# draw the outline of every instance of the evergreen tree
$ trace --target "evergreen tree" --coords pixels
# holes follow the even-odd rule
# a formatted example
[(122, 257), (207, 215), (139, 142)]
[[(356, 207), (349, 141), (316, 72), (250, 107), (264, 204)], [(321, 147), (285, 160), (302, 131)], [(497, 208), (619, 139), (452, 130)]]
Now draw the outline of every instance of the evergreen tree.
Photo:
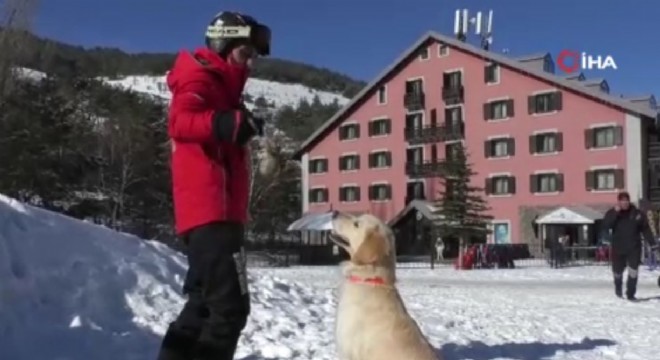
[[(471, 184), (471, 178), (477, 174), (473, 170), (466, 151), (461, 143), (453, 153), (447, 155), (444, 166), (446, 172), (441, 181), (443, 185), (441, 195), (435, 205), (438, 210), (436, 210), (438, 235), (442, 237), (455, 237), (459, 239), (459, 247), (462, 251), (466, 240), (476, 237), (480, 238), (489, 233), (489, 227), (492, 217), (488, 213), (490, 209), (486, 201), (483, 197), (483, 189)], [(461, 265), (461, 258), (459, 254), (459, 265)]]

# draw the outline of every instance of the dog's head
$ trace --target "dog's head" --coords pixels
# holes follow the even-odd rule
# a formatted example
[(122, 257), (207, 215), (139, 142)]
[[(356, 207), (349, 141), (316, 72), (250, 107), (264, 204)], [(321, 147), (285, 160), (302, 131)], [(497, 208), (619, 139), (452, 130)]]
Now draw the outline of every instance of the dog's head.
[(357, 265), (370, 265), (392, 267), (395, 261), (394, 236), (390, 228), (378, 218), (372, 215), (367, 214), (356, 216), (340, 212), (334, 212), (333, 215), (331, 237), (332, 241), (347, 251), (350, 256), (350, 261)]

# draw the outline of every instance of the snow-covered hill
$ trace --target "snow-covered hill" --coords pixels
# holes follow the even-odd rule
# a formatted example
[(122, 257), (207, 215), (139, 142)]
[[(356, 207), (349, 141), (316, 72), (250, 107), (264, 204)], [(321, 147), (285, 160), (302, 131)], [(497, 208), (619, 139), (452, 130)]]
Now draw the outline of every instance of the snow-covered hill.
[[(155, 359), (160, 340), (168, 324), (175, 317), (183, 303), (181, 288), (186, 267), (185, 258), (159, 243), (144, 240), (27, 205), (0, 195), (0, 358), (16, 360), (140, 360)], [(249, 277), (252, 294), (252, 315), (240, 343), (237, 358), (254, 360), (279, 358), (330, 359), (313, 354), (313, 350), (330, 346), (333, 338), (326, 335), (332, 321), (333, 300), (332, 291), (307, 288), (262, 274)]]
[[(340, 105), (344, 105), (350, 100), (340, 94), (315, 89), (299, 84), (289, 84), (255, 78), (250, 78), (246, 85), (245, 91), (248, 107), (254, 107), (254, 102), (259, 98), (263, 98), (271, 107), (276, 109), (287, 105), (296, 107), (303, 100), (310, 102), (318, 97), (319, 101), (324, 104), (331, 104), (336, 102)], [(167, 86), (165, 76), (132, 75), (114, 79), (104, 77), (98, 78), (109, 85), (146, 94), (167, 101), (172, 97)], [(17, 68), (17, 72), (23, 77), (34, 80), (40, 80), (48, 75), (36, 70), (25, 68)]]
[[(339, 94), (314, 89), (298, 84), (287, 84), (255, 78), (251, 78), (247, 81), (245, 92), (253, 102), (258, 98), (262, 97), (276, 108), (287, 105), (295, 106), (302, 100), (312, 101), (316, 96), (323, 104), (330, 104), (336, 101), (342, 106), (350, 100)], [(165, 99), (169, 99), (171, 95), (167, 87), (165, 76), (127, 76), (119, 79), (113, 79), (103, 78), (108, 84), (118, 87), (148, 94)]]

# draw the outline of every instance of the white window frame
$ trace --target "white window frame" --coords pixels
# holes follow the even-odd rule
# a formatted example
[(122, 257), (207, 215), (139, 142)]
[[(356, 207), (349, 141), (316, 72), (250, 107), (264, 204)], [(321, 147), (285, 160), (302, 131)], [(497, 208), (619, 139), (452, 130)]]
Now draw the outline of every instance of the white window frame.
[[(376, 97), (376, 101), (377, 105), (386, 105), (388, 101), (388, 89), (387, 84), (380, 86), (377, 91)], [(384, 101), (381, 102), (381, 92), (383, 93)]]
[[(449, 56), (450, 50), (449, 46), (446, 44), (442, 43), (438, 43), (438, 45), (437, 56), (440, 58)], [(446, 53), (443, 54), (442, 52), (443, 48), (446, 49)]]
[(495, 75), (496, 77), (496, 81), (492, 82), (487, 82), (486, 85), (488, 86), (492, 86), (500, 84), (501, 80), (501, 65), (497, 63), (490, 62), (486, 62), (486, 67), (488, 67), (492, 65), (495, 65), (496, 69)]

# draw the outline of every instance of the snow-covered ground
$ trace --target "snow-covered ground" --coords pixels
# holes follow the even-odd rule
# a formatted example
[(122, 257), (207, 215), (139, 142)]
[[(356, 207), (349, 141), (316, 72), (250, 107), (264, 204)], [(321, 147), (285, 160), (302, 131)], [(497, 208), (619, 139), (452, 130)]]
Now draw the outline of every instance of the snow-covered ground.
[[(312, 102), (317, 95), (322, 104), (330, 104), (336, 101), (339, 105), (344, 105), (350, 100), (339, 94), (314, 89), (298, 84), (288, 84), (254, 78), (250, 78), (246, 84), (245, 93), (249, 95), (253, 101), (260, 97), (262, 97), (276, 108), (287, 105), (294, 106), (298, 105), (302, 100), (306, 100)], [(165, 76), (127, 76), (119, 79), (102, 79), (110, 85), (152, 95), (164, 99), (169, 100), (171, 96), (166, 83)]]
[[(184, 301), (179, 291), (185, 271), (184, 259), (164, 246), (21, 204), (0, 195), (0, 358), (21, 360), (88, 359), (148, 360), (154, 358), (163, 332)], [(609, 271), (606, 267), (585, 267), (559, 270), (543, 268), (522, 268), (511, 270), (456, 271), (449, 268), (399, 270), (400, 289), (409, 309), (433, 344), (449, 360), (467, 359), (484, 360), (599, 359), (652, 360), (658, 358), (657, 341), (660, 328), (660, 291), (655, 284), (657, 273), (642, 271), (639, 295), (644, 301), (632, 303), (613, 297)], [(253, 311), (239, 346), (237, 360), (291, 359), (335, 360), (333, 332), (335, 299), (339, 273), (336, 267), (294, 268), (283, 269), (254, 269), (250, 271)]]

